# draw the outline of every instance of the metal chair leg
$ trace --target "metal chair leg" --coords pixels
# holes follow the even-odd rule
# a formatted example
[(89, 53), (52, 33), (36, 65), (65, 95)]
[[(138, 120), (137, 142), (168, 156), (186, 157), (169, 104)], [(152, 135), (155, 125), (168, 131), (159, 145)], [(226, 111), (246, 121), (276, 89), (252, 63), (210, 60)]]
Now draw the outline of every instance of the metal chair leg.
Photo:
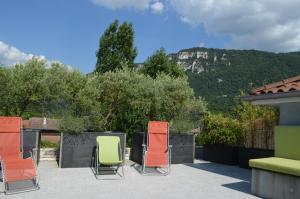
[(125, 177), (124, 172), (124, 166), (123, 164), (121, 170), (122, 168), (122, 177)]

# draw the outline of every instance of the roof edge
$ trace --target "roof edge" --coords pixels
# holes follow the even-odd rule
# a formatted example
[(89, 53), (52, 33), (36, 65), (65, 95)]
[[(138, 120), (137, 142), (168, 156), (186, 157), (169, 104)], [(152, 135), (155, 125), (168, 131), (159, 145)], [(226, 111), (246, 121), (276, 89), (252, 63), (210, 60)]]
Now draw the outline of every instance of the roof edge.
[(277, 93), (273, 93), (258, 95), (254, 95), (242, 96), (240, 99), (244, 101), (254, 101), (259, 100), (276, 99), (283, 98), (296, 97), (300, 97), (300, 91), (294, 91), (290, 92), (285, 92)]

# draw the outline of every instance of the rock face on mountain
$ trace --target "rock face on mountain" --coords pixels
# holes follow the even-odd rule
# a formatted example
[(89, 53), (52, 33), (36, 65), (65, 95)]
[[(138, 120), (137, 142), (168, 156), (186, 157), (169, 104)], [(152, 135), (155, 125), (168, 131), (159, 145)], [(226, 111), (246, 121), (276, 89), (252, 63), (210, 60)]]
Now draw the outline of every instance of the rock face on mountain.
[(228, 112), (232, 109), (236, 102), (237, 97), (240, 93), (240, 91), (248, 92), (253, 88), (261, 86), (265, 84), (280, 80), (300, 74), (300, 52), (284, 53), (275, 53), (252, 50), (232, 50), (203, 48), (192, 48), (180, 50), (178, 53), (169, 54), (169, 58), (175, 61), (179, 65), (183, 67), (188, 75), (190, 83), (196, 94), (205, 98), (208, 103), (210, 109), (214, 111)]

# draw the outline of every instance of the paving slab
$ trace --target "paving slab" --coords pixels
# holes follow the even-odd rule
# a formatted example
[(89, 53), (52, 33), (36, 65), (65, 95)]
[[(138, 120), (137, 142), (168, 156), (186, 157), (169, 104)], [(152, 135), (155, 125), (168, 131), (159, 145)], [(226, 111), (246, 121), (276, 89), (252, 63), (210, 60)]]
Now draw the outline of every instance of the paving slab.
[(251, 186), (250, 180), (251, 178), (251, 170), (243, 169), (236, 166), (230, 166), (203, 161), (197, 161), (193, 164), (180, 164), (172, 165), (170, 175), (166, 176), (143, 176), (138, 171), (137, 166), (132, 166), (132, 163), (128, 162), (125, 167), (125, 178), (120, 180), (97, 180), (94, 175), (91, 168), (58, 168), (55, 162), (48, 161), (40, 163), (38, 167), (40, 190), (12, 195), (5, 195), (0, 192), (0, 198), (15, 199), (94, 199), (159, 199), (181, 199), (185, 198), (194, 199), (222, 199), (226, 198), (235, 199), (258, 198), (250, 194)]

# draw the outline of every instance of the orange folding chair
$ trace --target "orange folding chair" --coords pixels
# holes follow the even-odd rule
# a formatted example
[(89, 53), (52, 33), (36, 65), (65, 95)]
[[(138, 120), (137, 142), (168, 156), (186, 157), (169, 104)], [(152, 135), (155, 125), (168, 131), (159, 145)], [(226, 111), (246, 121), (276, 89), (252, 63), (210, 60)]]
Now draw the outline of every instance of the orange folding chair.
[[(17, 117), (0, 117), (0, 159), (1, 163), (2, 177), (4, 185), (4, 193), (7, 194), (17, 193), (27, 191), (35, 190), (39, 189), (36, 170), (35, 162), (32, 157), (34, 152), (31, 153), (31, 157), (24, 159), (22, 158), (21, 137), (22, 122), (21, 118)], [(20, 181), (24, 183), (18, 183), (27, 186), (24, 188), (19, 188), (15, 185)], [(29, 183), (32, 186), (28, 186)]]
[(146, 168), (148, 167), (157, 169), (159, 172), (159, 174), (166, 175), (170, 174), (171, 154), (171, 150), (172, 146), (170, 145), (169, 144), (169, 126), (168, 122), (158, 121), (149, 121), (148, 126), (147, 145), (143, 144), (143, 162), (142, 173), (146, 175)]

